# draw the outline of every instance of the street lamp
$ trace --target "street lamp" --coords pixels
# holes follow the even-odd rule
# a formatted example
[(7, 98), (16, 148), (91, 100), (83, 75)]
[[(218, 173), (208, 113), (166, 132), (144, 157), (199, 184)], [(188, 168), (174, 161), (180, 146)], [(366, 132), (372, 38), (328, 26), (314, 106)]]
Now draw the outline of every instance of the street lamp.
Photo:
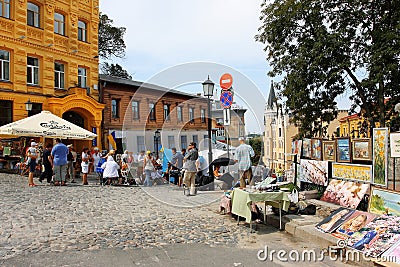
[(33, 104), (30, 100), (29, 98), (27, 102), (25, 102), (25, 105), (26, 111), (30, 112), (32, 109)]
[(158, 159), (158, 146), (161, 135), (160, 131), (158, 130), (160, 129), (157, 129), (154, 134), (154, 141), (156, 148), (156, 159)]
[(208, 147), (209, 151), (208, 155), (209, 169), (209, 176), (213, 178), (213, 172), (211, 162), (212, 164), (212, 155), (211, 136), (211, 128), (212, 124), (211, 111), (211, 101), (210, 99), (213, 95), (214, 87), (214, 83), (210, 80), (208, 75), (207, 80), (202, 83), (204, 96), (208, 98), (208, 106), (207, 104), (208, 110), (208, 118), (207, 122), (208, 138)]

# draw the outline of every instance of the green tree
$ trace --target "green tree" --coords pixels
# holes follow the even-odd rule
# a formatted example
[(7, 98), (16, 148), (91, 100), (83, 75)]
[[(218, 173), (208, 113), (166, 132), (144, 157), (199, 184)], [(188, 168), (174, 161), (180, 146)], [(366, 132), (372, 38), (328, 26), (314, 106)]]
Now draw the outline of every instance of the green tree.
[(360, 0), (345, 1), (337, 0), (282, 0), (280, 1), (264, 1), (261, 6), (261, 18), (262, 24), (255, 38), (266, 45), (265, 50), (272, 69), (268, 75), (274, 76), (283, 75), (283, 80), (277, 84), (279, 96), (286, 101), (286, 107), (291, 113), (293, 122), (299, 126), (301, 136), (312, 136), (322, 132), (322, 122), (329, 122), (337, 116), (337, 97), (348, 94), (352, 110), (360, 108), (373, 126), (378, 121), (382, 127), (394, 115), (394, 104), (400, 101), (400, 63), (400, 1), (386, 0), (382, 1)]
[(101, 70), (103, 74), (106, 74), (112, 76), (129, 79), (132, 79), (132, 76), (124, 69), (118, 64), (110, 64), (107, 62), (103, 62), (105, 63), (101, 63)]
[(125, 56), (125, 51), (126, 47), (124, 39), (124, 35), (126, 31), (126, 28), (113, 26), (113, 21), (105, 14), (100, 13), (100, 18), (98, 30), (98, 52), (100, 57), (104, 59), (109, 59), (113, 56), (121, 58)]
[(249, 140), (249, 144), (253, 149), (255, 153), (255, 156), (251, 158), (252, 162), (252, 165), (257, 165), (260, 163), (262, 150), (262, 138), (261, 136), (257, 136), (257, 137), (252, 138)]

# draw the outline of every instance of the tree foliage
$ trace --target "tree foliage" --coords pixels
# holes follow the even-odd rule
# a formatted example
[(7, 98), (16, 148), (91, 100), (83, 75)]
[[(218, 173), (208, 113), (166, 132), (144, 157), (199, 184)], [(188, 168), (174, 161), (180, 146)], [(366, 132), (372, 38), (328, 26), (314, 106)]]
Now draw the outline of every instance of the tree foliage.
[(125, 52), (126, 46), (124, 40), (124, 35), (127, 29), (123, 27), (117, 27), (113, 26), (113, 21), (105, 14), (100, 13), (100, 18), (98, 30), (98, 51), (100, 57), (105, 59), (109, 59), (113, 56), (121, 58), (125, 56)]
[(103, 62), (105, 63), (101, 63), (101, 69), (102, 73), (108, 75), (122, 78), (131, 79), (132, 79), (132, 76), (124, 69), (118, 64), (110, 64), (107, 62)]
[(322, 132), (323, 122), (329, 122), (337, 116), (337, 97), (348, 94), (352, 111), (360, 108), (372, 126), (378, 121), (382, 127), (394, 116), (394, 104), (400, 101), (400, 73), (399, 69), (400, 49), (400, 1), (396, 0), (353, 0), (349, 1), (335, 0), (275, 0), (262, 3), (261, 24), (256, 40), (264, 43), (268, 61), (272, 67), (271, 76), (283, 75), (283, 79), (278, 85), (278, 93), (281, 98), (286, 100), (286, 107), (291, 113), (293, 121), (299, 126), (301, 136), (314, 136)]
[(262, 150), (262, 137), (258, 136), (253, 138), (252, 137), (249, 141), (249, 144), (253, 149), (255, 153), (255, 156), (251, 158), (252, 164), (253, 165), (257, 165), (260, 163)]

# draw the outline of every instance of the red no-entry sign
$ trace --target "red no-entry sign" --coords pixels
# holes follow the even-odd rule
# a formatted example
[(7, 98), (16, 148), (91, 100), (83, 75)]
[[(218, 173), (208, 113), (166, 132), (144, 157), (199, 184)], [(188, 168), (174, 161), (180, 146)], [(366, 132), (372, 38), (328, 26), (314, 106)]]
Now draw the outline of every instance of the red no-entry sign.
[(222, 75), (220, 79), (220, 87), (224, 90), (229, 90), (227, 89), (231, 88), (233, 81), (232, 76), (228, 73), (226, 73)]

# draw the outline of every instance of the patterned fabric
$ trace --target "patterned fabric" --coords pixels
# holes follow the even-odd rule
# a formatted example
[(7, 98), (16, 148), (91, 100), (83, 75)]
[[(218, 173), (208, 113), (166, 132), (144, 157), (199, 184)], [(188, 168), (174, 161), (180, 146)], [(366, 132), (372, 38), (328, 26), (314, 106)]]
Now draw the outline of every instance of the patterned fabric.
[(245, 144), (241, 144), (236, 150), (235, 159), (236, 160), (238, 161), (238, 170), (242, 170), (243, 171), (248, 170), (251, 166), (251, 156), (252, 158), (255, 154), (253, 148), (249, 145)]

